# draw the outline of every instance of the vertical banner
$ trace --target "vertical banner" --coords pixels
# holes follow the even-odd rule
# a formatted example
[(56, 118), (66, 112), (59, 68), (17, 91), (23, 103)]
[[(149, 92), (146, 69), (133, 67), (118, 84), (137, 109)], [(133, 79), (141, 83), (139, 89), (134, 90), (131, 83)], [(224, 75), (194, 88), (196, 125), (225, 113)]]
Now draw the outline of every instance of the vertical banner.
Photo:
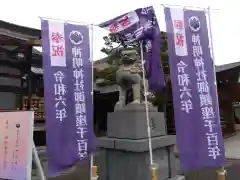
[(225, 153), (224, 152), (224, 143), (221, 130), (216, 82), (214, 68), (214, 64), (211, 56), (207, 25), (206, 16), (204, 11), (197, 11), (173, 8), (165, 8), (165, 14), (167, 31), (169, 60), (174, 106), (174, 113), (176, 124), (177, 141), (180, 157), (181, 167), (185, 170), (199, 168), (220, 166), (224, 164)]
[(47, 143), (49, 160), (48, 165), (49, 176), (55, 176), (60, 172), (67, 168), (71, 167), (86, 157), (94, 148), (93, 115), (92, 92), (92, 64), (90, 60), (89, 29), (86, 25), (76, 25), (67, 23), (55, 22), (46, 20), (42, 20), (42, 36), (43, 56), (44, 78), (44, 91), (46, 118)]
[(160, 49), (161, 39), (161, 35), (156, 15), (153, 7), (148, 7), (144, 8), (140, 8), (117, 17), (101, 24), (98, 26), (102, 27), (119, 36), (122, 41), (126, 44), (139, 41), (142, 41), (144, 46), (143, 50), (143, 54), (145, 62), (145, 67), (148, 81), (149, 89), (150, 91), (155, 92), (160, 90), (165, 86), (165, 82), (163, 69), (161, 63)]
[(19, 111), (17, 112), (0, 112), (0, 179), (23, 180), (31, 180), (32, 162), (33, 127), (34, 113), (31, 111)]

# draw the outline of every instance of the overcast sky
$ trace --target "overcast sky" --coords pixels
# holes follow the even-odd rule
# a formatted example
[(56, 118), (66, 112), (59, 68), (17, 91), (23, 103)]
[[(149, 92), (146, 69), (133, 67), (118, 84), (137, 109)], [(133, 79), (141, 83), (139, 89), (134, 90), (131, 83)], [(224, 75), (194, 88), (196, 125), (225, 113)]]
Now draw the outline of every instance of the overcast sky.
[[(179, 3), (179, 0), (121, 0), (116, 1), (110, 0), (54, 0), (42, 0), (38, 1), (34, 0), (5, 0), (1, 2), (0, 19), (22, 25), (36, 28), (40, 28), (40, 21), (39, 17), (49, 17), (59, 19), (96, 24), (104, 21), (116, 16), (135, 9), (138, 8), (153, 5), (159, 20), (161, 30), (165, 30), (165, 23), (163, 11), (163, 7), (160, 3), (165, 3), (175, 5), (204, 7), (211, 6), (212, 10), (212, 24), (213, 38), (215, 57), (215, 62), (217, 65), (240, 61), (238, 56), (240, 36), (234, 34), (234, 30), (240, 30), (240, 21), (238, 21), (239, 11), (238, 9), (240, 2), (232, 0), (225, 1), (213, 0), (181, 0)], [(103, 45), (102, 37), (108, 33), (101, 28), (95, 27), (94, 30), (94, 60), (101, 59), (104, 55), (99, 51)], [(219, 10), (213, 10), (215, 9), (221, 9)], [(234, 4), (230, 4), (234, 2)]]

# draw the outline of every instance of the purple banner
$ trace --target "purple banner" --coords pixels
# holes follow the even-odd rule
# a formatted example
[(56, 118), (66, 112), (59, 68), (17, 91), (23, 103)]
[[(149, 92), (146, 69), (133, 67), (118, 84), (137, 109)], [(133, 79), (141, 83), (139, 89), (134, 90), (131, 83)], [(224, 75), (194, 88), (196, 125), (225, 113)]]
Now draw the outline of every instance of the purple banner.
[(92, 64), (90, 60), (89, 33), (88, 27), (83, 25), (78, 25), (42, 20), (42, 39), (43, 57), (44, 79), (44, 93), (45, 101), (46, 123), (48, 162), (48, 166), (49, 176), (54, 176), (65, 169), (69, 168), (86, 157), (93, 151), (94, 147), (93, 117), (92, 90)]
[(224, 164), (225, 155), (224, 150), (224, 143), (221, 130), (217, 92), (216, 82), (214, 68), (214, 64), (211, 56), (206, 17), (204, 11), (185, 10), (176, 8), (165, 8), (165, 14), (167, 31), (169, 60), (174, 106), (174, 113), (176, 125), (177, 142), (180, 155), (181, 168), (184, 170), (208, 167), (220, 166)]
[(142, 41), (143, 43), (143, 57), (145, 61), (145, 67), (147, 75), (149, 86), (149, 91), (155, 92), (161, 90), (165, 85), (165, 80), (160, 58), (160, 51), (161, 35), (158, 23), (153, 7), (148, 7), (146, 8), (140, 8), (117, 17), (101, 24), (98, 26), (105, 28), (111, 32), (118, 35), (125, 44), (133, 42)]

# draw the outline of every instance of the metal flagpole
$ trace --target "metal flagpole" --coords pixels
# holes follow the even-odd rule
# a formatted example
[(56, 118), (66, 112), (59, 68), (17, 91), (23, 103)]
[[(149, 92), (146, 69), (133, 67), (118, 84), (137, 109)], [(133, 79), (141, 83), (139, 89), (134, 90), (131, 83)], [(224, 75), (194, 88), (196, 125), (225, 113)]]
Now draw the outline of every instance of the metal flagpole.
[[(40, 177), (41, 180), (46, 180), (44, 173), (44, 170), (43, 170), (41, 162), (39, 157), (38, 154), (35, 144), (34, 140), (32, 140), (32, 148), (33, 152), (32, 150), (32, 155), (34, 159), (35, 164), (36, 162), (37, 172), (37, 176), (41, 176)], [(35, 111), (31, 108), (30, 110), (34, 112)], [(34, 127), (33, 130), (34, 132)], [(28, 108), (30, 108), (29, 106)]]
[(35, 146), (34, 141), (33, 143), (33, 147), (32, 145), (33, 151), (34, 161), (35, 161), (37, 168), (38, 175), (40, 175), (40, 179), (42, 180), (46, 180), (44, 173), (44, 170), (43, 170), (41, 162), (39, 158), (38, 153)]
[[(92, 99), (92, 104), (93, 102), (93, 26), (91, 23), (90, 27), (91, 33), (91, 38), (90, 36), (91, 41), (90, 45), (91, 43), (90, 52), (91, 50), (90, 57), (91, 61), (92, 65), (91, 63), (92, 67), (92, 93), (91, 91)], [(90, 157), (90, 180), (92, 180), (92, 174), (93, 160), (93, 154), (91, 154)]]
[(143, 73), (143, 80), (144, 92), (144, 96), (146, 112), (147, 127), (148, 137), (149, 148), (150, 162), (152, 167), (154, 165), (153, 161), (152, 148), (151, 133), (150, 124), (149, 114), (148, 105), (147, 95), (146, 82), (145, 77), (146, 79), (145, 70), (145, 66), (144, 68), (145, 61), (143, 55), (143, 44), (141, 40), (140, 44), (141, 60), (142, 67)]
[[(162, 5), (164, 7), (174, 7), (178, 8), (177, 7), (181, 8), (185, 8), (196, 9), (203, 10), (206, 8), (204, 7), (196, 6), (186, 5), (182, 6), (184, 5), (169, 4), (159, 4)], [(210, 9), (213, 10), (221, 10), (219, 9), (213, 8), (215, 9)]]
[[(209, 47), (212, 53), (213, 65), (215, 80), (216, 83), (216, 78), (215, 63), (214, 64), (215, 60), (215, 56), (213, 46), (213, 39), (211, 21), (211, 10), (210, 5), (207, 9), (208, 20), (209, 28), (210, 43), (210, 47)], [(225, 180), (226, 169), (225, 171), (224, 166), (220, 166), (222, 167), (219, 167), (217, 171), (218, 177), (219, 180)], [(218, 101), (218, 93), (216, 93), (217, 95), (217, 103)], [(217, 83), (215, 84), (216, 86), (216, 92), (217, 90)]]
[[(94, 51), (93, 53), (93, 48), (94, 32), (94, 24), (92, 24), (90, 25), (91, 33), (90, 39), (91, 41), (90, 45), (91, 45), (90, 49), (91, 53), (90, 54), (90, 58), (92, 65), (92, 93), (91, 91), (92, 98), (92, 102), (93, 104), (94, 92), (94, 68), (93, 64), (94, 65), (93, 55)], [(90, 157), (90, 180), (97, 180), (98, 176), (97, 178), (97, 166), (94, 166), (94, 154), (91, 154)]]
[[(83, 22), (70, 20), (56, 18), (50, 17), (44, 17), (38, 16), (38, 18), (43, 19), (56, 21), (63, 22), (67, 22), (77, 24), (84, 25), (82, 24), (87, 25), (89, 24), (87, 22)], [(93, 24), (93, 23), (90, 25), (97, 26), (99, 25), (97, 24)]]

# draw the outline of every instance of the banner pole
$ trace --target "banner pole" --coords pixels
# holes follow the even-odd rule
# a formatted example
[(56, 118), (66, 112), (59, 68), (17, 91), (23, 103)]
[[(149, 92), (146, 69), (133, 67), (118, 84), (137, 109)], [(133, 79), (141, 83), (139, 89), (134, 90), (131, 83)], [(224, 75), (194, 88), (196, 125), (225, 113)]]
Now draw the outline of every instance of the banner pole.
[(33, 147), (31, 148), (33, 148), (33, 152), (34, 160), (36, 164), (38, 172), (39, 176), (40, 174), (40, 179), (42, 180), (46, 180), (42, 166), (37, 152), (34, 141), (33, 143)]
[[(91, 48), (90, 52), (91, 51), (90, 55), (92, 68), (92, 93), (91, 91), (92, 99), (92, 104), (93, 102), (93, 26), (91, 23), (90, 27), (91, 31), (91, 43), (90, 43), (91, 45), (90, 50)], [(91, 153), (90, 158), (90, 180), (92, 180), (92, 174), (93, 160), (93, 156)], [(94, 122), (93, 125), (94, 127)]]
[[(88, 23), (87, 22), (83, 22), (70, 20), (57, 18), (52, 17), (38, 16), (39, 19), (50, 20), (60, 22), (67, 22), (77, 24), (84, 25), (88, 25)], [(98, 26), (98, 24), (92, 24), (90, 25), (97, 26)]]
[[(164, 7), (175, 7), (184, 8), (195, 9), (204, 10), (205, 8), (206, 7), (195, 6), (187, 5), (173, 4), (159, 4), (162, 5)], [(221, 10), (218, 8), (213, 8), (215, 9), (210, 9), (213, 10)]]
[[(208, 19), (209, 29), (210, 43), (210, 47), (209, 47), (212, 53), (213, 65), (213, 67), (216, 85), (216, 92), (217, 90), (216, 74), (215, 67), (215, 56), (213, 46), (213, 41), (212, 28), (211, 24), (212, 26), (211, 17), (211, 9), (209, 5), (207, 9)], [(226, 169), (225, 171), (224, 166), (222, 166), (218, 168), (216, 172), (217, 172), (218, 176), (218, 179), (221, 180), (225, 180)], [(217, 104), (218, 102), (218, 92), (216, 93), (217, 95)]]
[(146, 78), (145, 72), (145, 68), (144, 66), (145, 62), (143, 56), (143, 44), (141, 40), (140, 44), (141, 60), (142, 67), (143, 73), (143, 81), (144, 93), (144, 97), (146, 112), (147, 128), (148, 135), (149, 151), (150, 159), (151, 169), (153, 169), (154, 164), (153, 162), (152, 147), (151, 135), (150, 124), (149, 116), (148, 105), (147, 94), (146, 83), (145, 76)]
[[(90, 52), (90, 57), (92, 65), (92, 93), (91, 91), (92, 99), (92, 104), (94, 101), (93, 102), (94, 94), (94, 65), (93, 52), (94, 54), (93, 50), (93, 46), (94, 34), (94, 25), (93, 22), (90, 26), (91, 31), (91, 35), (90, 39), (91, 41), (90, 46), (91, 44), (90, 50), (91, 54)], [(90, 180), (97, 180), (97, 166), (94, 166), (94, 154), (91, 154), (90, 157)], [(93, 125), (94, 127), (94, 122)]]

